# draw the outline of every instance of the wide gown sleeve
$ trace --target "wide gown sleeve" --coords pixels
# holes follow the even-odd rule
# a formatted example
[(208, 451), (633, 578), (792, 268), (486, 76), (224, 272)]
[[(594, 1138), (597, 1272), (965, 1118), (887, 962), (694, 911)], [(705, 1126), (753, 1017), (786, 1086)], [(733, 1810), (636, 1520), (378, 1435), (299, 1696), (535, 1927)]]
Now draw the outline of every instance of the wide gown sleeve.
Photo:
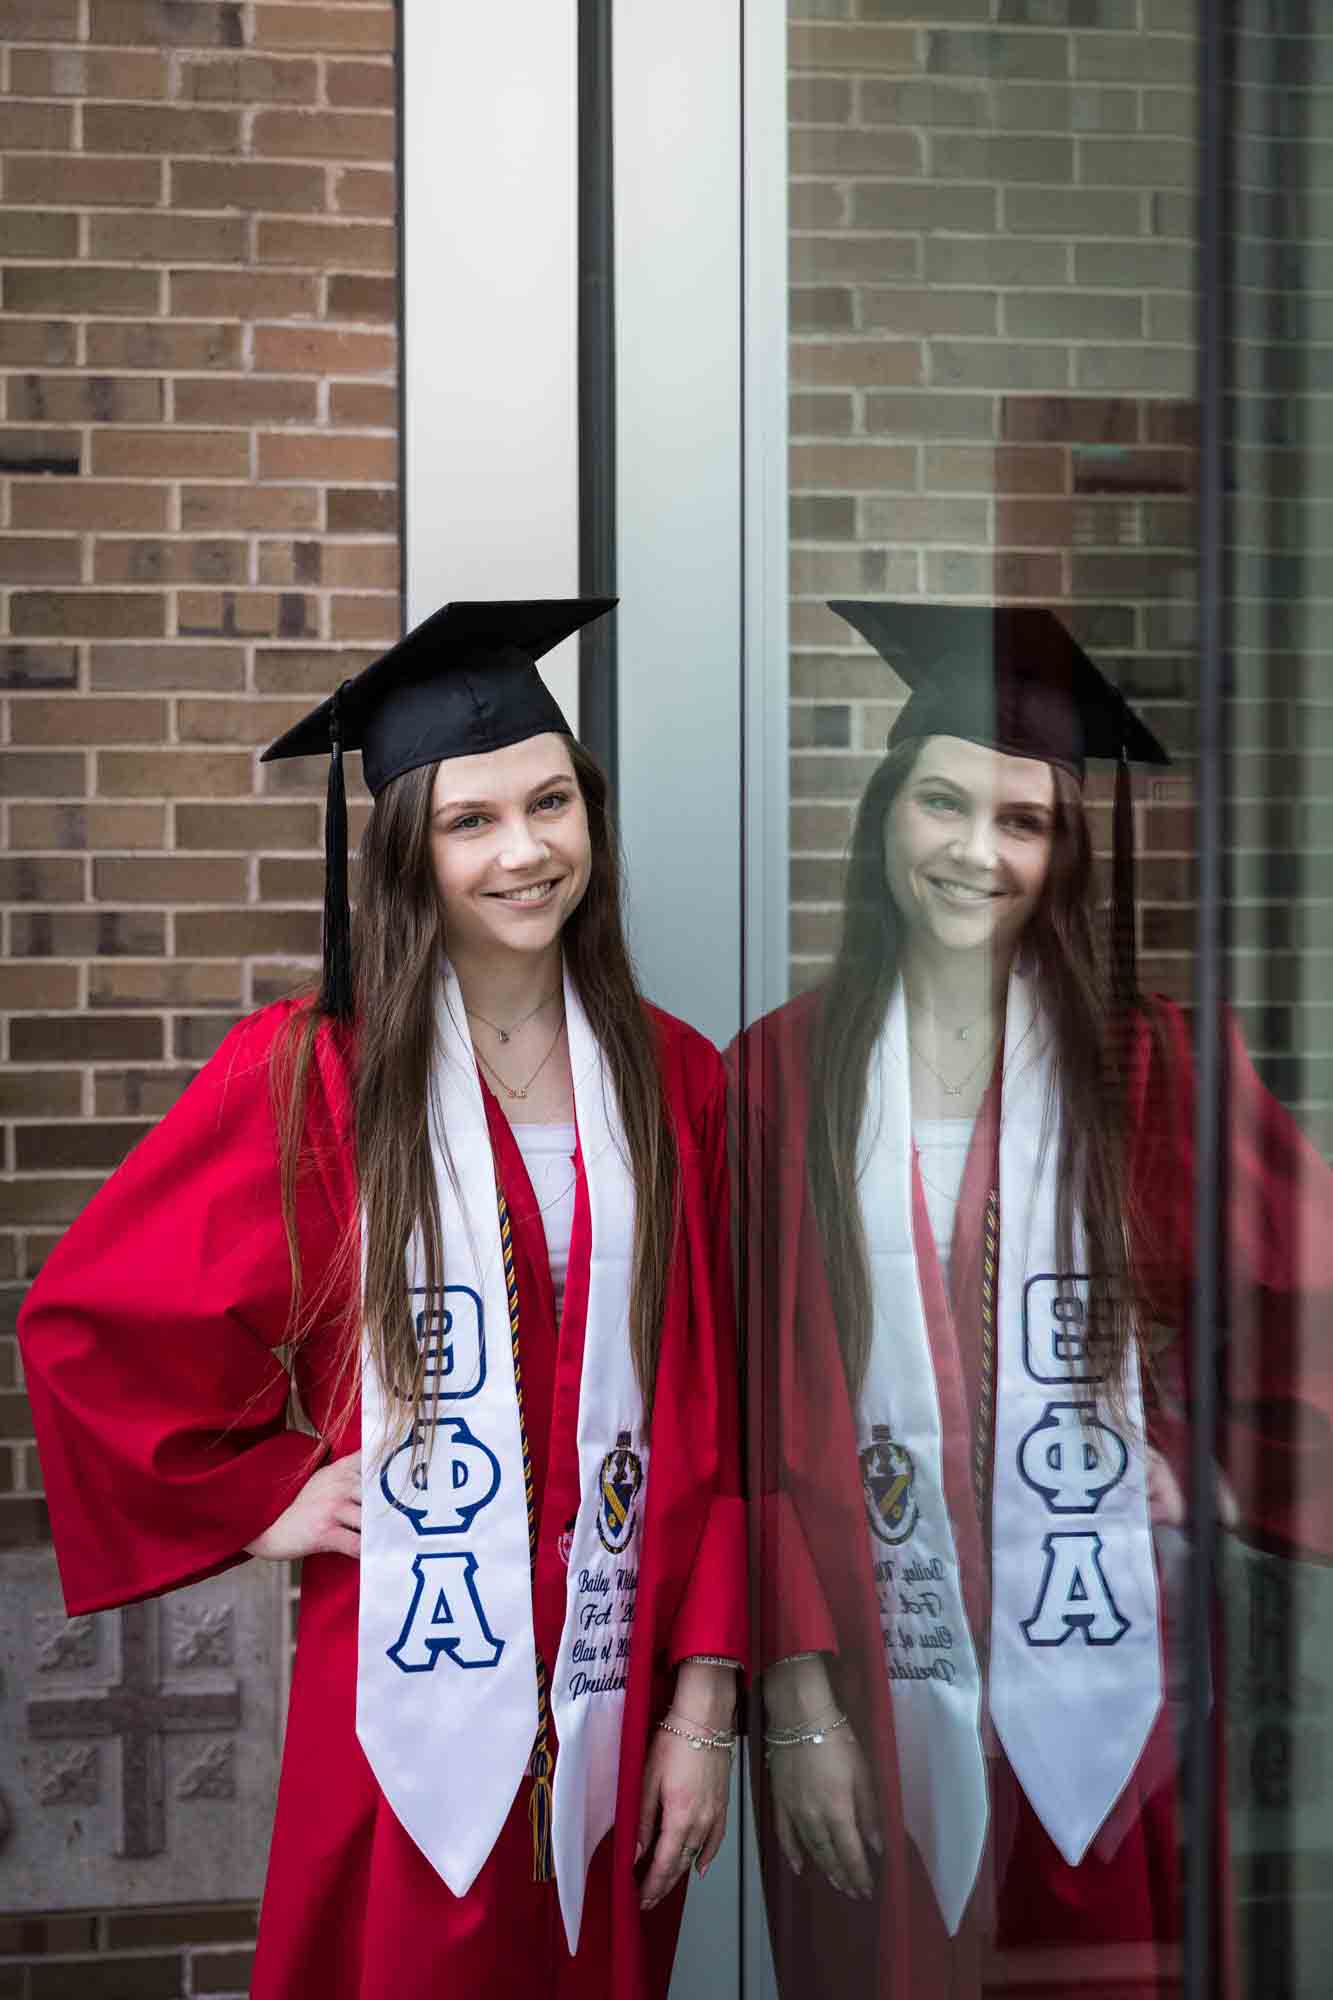
[(1333, 1173), (1282, 1105), (1263, 1087), (1234, 1028), (1230, 1037), (1230, 1326), (1224, 1356), (1224, 1468), (1236, 1496), (1242, 1532), (1274, 1551), (1333, 1558)]
[[(323, 1452), (317, 1441), (287, 1426), (289, 1377), (272, 1350), (286, 1338), (291, 1277), (279, 1197), (275, 1120), (270, 1098), (269, 1055), (277, 1009), (240, 1024), (162, 1122), (129, 1156), (52, 1253), (28, 1296), (19, 1332), (66, 1603), (71, 1614), (97, 1610), (208, 1577), (242, 1558), (245, 1546), (284, 1511)], [(333, 1216), (318, 1175), (301, 1192), (302, 1231), (330, 1236)]]
[[(1279, 1554), (1333, 1557), (1333, 1172), (1256, 1074), (1234, 1022), (1228, 1022), (1226, 1210), (1223, 1231), (1225, 1321), (1217, 1330), (1218, 1460), (1234, 1506), (1236, 1531), (1249, 1542)], [(1161, 1006), (1158, 1079), (1149, 1086), (1141, 1142), (1149, 1168), (1142, 1190), (1148, 1242), (1192, 1243), (1196, 1168), (1193, 1144), (1194, 1086), (1188, 1029), (1176, 1009)], [(1170, 1260), (1173, 1275), (1162, 1289), (1167, 1324), (1188, 1322), (1193, 1259), (1188, 1250)], [(1188, 1389), (1177, 1406), (1178, 1449), (1170, 1455), (1182, 1480), (1188, 1479)]]
[[(800, 1419), (796, 1345), (802, 1314), (800, 1258), (805, 1220), (804, 1109), (794, 1110), (783, 1046), (770, 1021), (740, 1036), (727, 1052), (735, 1253), (742, 1312), (747, 1449), (750, 1494), (751, 1570), (756, 1590), (755, 1667), (760, 1672), (793, 1655), (839, 1651), (836, 1624), (792, 1490), (788, 1446)], [(805, 1330), (807, 1340), (824, 1340), (829, 1330), (817, 1314)], [(822, 1365), (841, 1370), (836, 1344), (828, 1341)]]
[(711, 1379), (712, 1420), (716, 1429), (716, 1479), (696, 1556), (673, 1622), (669, 1650), (672, 1665), (698, 1653), (730, 1659), (747, 1669), (750, 1655), (745, 1503), (743, 1499), (735, 1317), (731, 1256), (726, 1087), (719, 1059), (710, 1048), (709, 1086), (703, 1103), (691, 1122), (698, 1158), (683, 1170), (683, 1179), (697, 1182), (687, 1193), (682, 1234), (691, 1261), (690, 1286), (695, 1305), (697, 1349)]

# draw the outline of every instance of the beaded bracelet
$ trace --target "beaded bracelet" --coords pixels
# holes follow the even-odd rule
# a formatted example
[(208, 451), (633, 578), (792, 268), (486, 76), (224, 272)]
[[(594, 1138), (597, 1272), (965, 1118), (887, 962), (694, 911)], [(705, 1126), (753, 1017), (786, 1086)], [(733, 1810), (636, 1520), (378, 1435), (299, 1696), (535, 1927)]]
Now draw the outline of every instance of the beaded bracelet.
[(740, 1671), (741, 1662), (729, 1657), (704, 1654), (687, 1655), (679, 1664), (683, 1665), (699, 1665)]
[(695, 1724), (685, 1727), (668, 1716), (658, 1721), (657, 1729), (680, 1738), (696, 1749), (723, 1750), (734, 1754), (737, 1741), (735, 1730), (701, 1730)]

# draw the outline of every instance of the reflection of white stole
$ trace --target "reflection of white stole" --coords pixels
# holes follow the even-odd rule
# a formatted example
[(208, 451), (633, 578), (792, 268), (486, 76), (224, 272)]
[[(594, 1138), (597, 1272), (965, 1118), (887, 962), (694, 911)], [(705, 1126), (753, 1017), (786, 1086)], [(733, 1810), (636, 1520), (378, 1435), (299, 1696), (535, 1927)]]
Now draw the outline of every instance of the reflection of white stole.
[[(357, 1708), (357, 1735), (393, 1811), (455, 1895), (465, 1895), (488, 1857), (525, 1775), (538, 1723), (537, 1683), (522, 1439), (497, 1207), (496, 1172), (481, 1091), (456, 978), (446, 966), (439, 1005), (431, 1128), (444, 1246), (444, 1294), (433, 1306), (420, 1295), (416, 1325), (439, 1396), (427, 1460), (414, 1466), (410, 1438), (393, 1447), (393, 1422), (368, 1357), (362, 1380), (364, 1458)], [(568, 1662), (582, 1625), (615, 1593), (642, 1513), (647, 1456), (627, 1330), (634, 1195), (614, 1089), (569, 978), (565, 998), (577, 1125), (590, 1202), (592, 1251), (578, 1422), (581, 1501), (572, 1540), (565, 1622), (550, 1692), (558, 1739), (552, 1830), (558, 1891), (571, 1951), (577, 1946), (588, 1860), (614, 1818), (625, 1674), (614, 1659), (576, 1683)], [(622, 1584), (615, 1634), (589, 1622), (597, 1644), (628, 1642), (634, 1590)], [(409, 1284), (420, 1287), (419, 1249), (409, 1256)]]
[(1000, 1252), (992, 1534), (991, 1713), (1008, 1758), (1041, 1822), (1067, 1861), (1076, 1865), (1114, 1806), (1141, 1755), (1163, 1699), (1160, 1624), (1148, 1500), (1144, 1418), (1137, 1350), (1131, 1347), (1123, 1385), (1124, 1418), (1108, 1414), (1105, 1378), (1092, 1373), (1085, 1340), (1086, 1273), (1062, 1284), (1055, 1228), (1060, 1116), (1051, 1042), (1041, 1022), (1031, 981), (1014, 975), (1009, 987), (1000, 1140)]
[[(993, 1722), (1020, 1783), (1055, 1844), (1071, 1863), (1078, 1863), (1138, 1761), (1160, 1703), (1161, 1670), (1137, 1361), (1127, 1371), (1124, 1438), (1097, 1412), (1080, 1355), (1085, 1278), (1059, 1272), (1055, 1228), (1059, 1117), (1051, 1052), (1028, 980), (1014, 973), (1008, 993), (999, 1150), (1000, 1266), (998, 1286), (990, 1699)], [(984, 1844), (988, 1807), (980, 1724), (981, 1684), (944, 1489), (940, 1407), (913, 1234), (913, 1153), (906, 1011), (901, 984), (893, 995), (870, 1070), (859, 1182), (874, 1298), (872, 1348), (858, 1416), (859, 1445), (908, 1829), (922, 1856), (948, 1929), (955, 1932), (969, 1900)]]

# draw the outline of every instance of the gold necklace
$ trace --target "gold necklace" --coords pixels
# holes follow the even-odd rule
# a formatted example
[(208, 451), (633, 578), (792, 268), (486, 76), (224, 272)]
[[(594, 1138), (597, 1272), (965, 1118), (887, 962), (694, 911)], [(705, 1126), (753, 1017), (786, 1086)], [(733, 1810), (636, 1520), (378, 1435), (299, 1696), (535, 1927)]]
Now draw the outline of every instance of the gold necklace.
[(465, 1006), (465, 1012), (471, 1017), (481, 1021), (496, 1033), (502, 1045), (509, 1042), (513, 1034), (534, 1018), (555, 996), (558, 989), (553, 989), (542, 998), (534, 1008), (517, 1020), (507, 1029), (494, 1022), (474, 1007)]
[(945, 1028), (931, 1009), (925, 1003), (921, 1003), (921, 1010), (930, 1013), (931, 1017), (941, 1029), (954, 1039), (965, 1042), (970, 1039), (974, 1029), (991, 1011), (990, 1005), (984, 1006), (977, 1016), (962, 1026)]
[(1001, 1040), (1002, 1030), (994, 1037), (989, 1047), (957, 1083), (951, 1083), (908, 1035), (909, 1048), (926, 1067), (941, 1085), (946, 1095), (954, 1097), (961, 1096), (966, 1086), (988, 1060), (993, 1058)]
[(526, 1099), (534, 1082), (552, 1056), (565, 1028), (565, 1020), (563, 1014), (554, 1037), (536, 1068), (522, 1086), (516, 1087), (509, 1084), (490, 1062), (474, 1041), (473, 1046), (476, 1057), (505, 1092), (511, 1100), (517, 1101)]

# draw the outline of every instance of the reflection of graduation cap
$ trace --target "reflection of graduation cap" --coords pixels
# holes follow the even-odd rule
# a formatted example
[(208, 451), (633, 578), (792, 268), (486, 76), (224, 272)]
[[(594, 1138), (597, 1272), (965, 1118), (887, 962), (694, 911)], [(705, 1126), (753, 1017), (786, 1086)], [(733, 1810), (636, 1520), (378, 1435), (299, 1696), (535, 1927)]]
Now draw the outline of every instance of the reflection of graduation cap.
[(1136, 994), (1132, 802), (1128, 768), (1131, 761), (1165, 766), (1170, 760), (1165, 749), (1052, 611), (1039, 606), (966, 606), (838, 600), (829, 607), (860, 631), (908, 686), (911, 693), (888, 737), (889, 747), (935, 735), (952, 736), (1062, 767), (1081, 780), (1087, 757), (1113, 759), (1117, 765), (1113, 835), (1113, 915), (1117, 996), (1129, 1000)]
[(612, 608), (615, 598), (452, 602), (438, 610), (286, 732), (263, 753), (262, 762), (321, 753), (330, 757), (326, 827), (326, 868), (322, 1010), (348, 1019), (352, 1010), (347, 879), (347, 826), (342, 757), (346, 750), (361, 750), (366, 783), (376, 797), (397, 776), (444, 759), (501, 749), (544, 733), (572, 734), (562, 712), (536, 670), (536, 661), (560, 642)]
[(838, 600), (829, 607), (857, 628), (909, 686), (911, 694), (890, 736), (891, 744), (943, 733), (1065, 767), (1081, 778), (1086, 757), (1168, 764), (1166, 751), (1052, 612), (1039, 606), (985, 607)]

